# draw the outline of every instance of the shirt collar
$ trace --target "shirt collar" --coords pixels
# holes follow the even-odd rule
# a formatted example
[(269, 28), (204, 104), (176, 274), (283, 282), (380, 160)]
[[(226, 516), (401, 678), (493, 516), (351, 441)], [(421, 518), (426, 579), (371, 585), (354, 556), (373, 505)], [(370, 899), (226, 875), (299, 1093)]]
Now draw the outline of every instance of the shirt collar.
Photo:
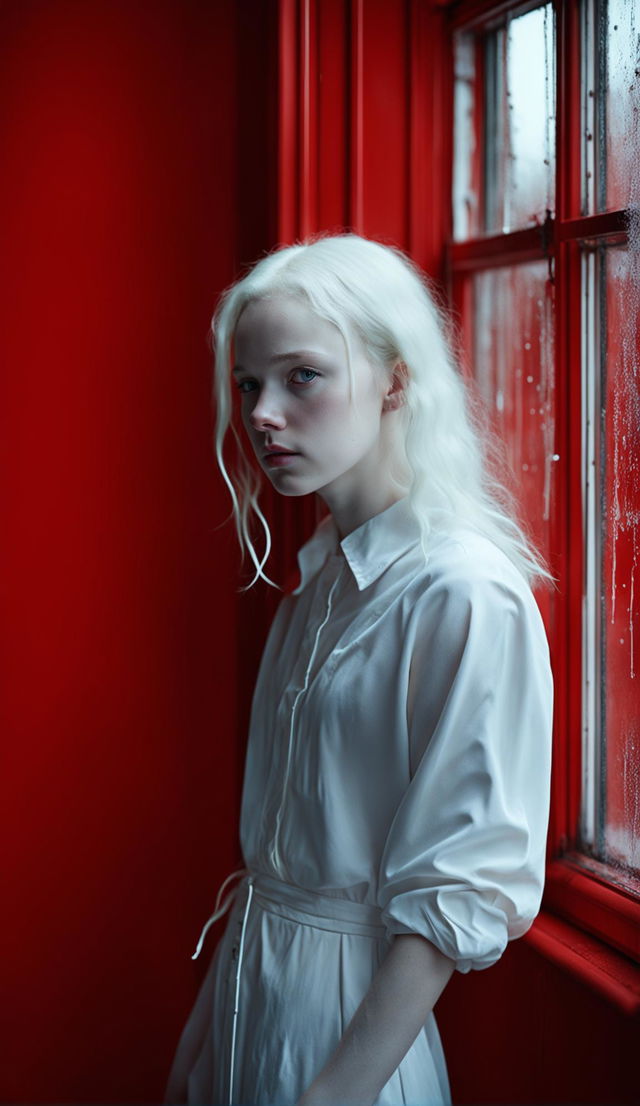
[(301, 577), (300, 582), (292, 594), (299, 594), (320, 570), (328, 556), (337, 555), (341, 551), (349, 565), (359, 589), (363, 590), (377, 580), (389, 566), (420, 540), (420, 529), (418, 521), (405, 497), (365, 522), (340, 541), (336, 526), (331, 515), (327, 515), (320, 523), (312, 536), (297, 553)]

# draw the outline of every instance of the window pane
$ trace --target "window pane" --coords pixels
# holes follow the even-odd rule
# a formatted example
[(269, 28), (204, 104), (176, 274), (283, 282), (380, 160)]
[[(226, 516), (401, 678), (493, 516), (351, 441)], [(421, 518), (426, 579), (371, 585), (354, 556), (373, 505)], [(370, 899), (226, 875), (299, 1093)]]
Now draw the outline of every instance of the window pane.
[(454, 47), (454, 132), (455, 136), (453, 170), (453, 207), (454, 237), (459, 240), (479, 235), (480, 230), (480, 157), (477, 128), (478, 121), (475, 110), (476, 93), (476, 36), (470, 33), (462, 32), (455, 36)]
[(585, 465), (587, 520), (587, 589), (585, 611), (592, 635), (585, 636), (585, 689), (593, 688), (585, 695), (586, 773), (583, 812), (583, 846), (597, 859), (611, 867), (620, 878), (640, 872), (640, 522), (640, 342), (638, 326), (640, 307), (640, 258), (637, 252), (620, 246), (602, 246), (585, 254), (587, 360), (585, 374), (585, 403), (593, 433), (588, 435)]
[(483, 271), (472, 277), (473, 327), (473, 367), (479, 388), (493, 415), (493, 426), (506, 445), (507, 455), (513, 474), (513, 486), (532, 537), (543, 555), (549, 556), (549, 528), (554, 487), (555, 460), (554, 351), (552, 308), (553, 286), (547, 281), (547, 265), (542, 261)]
[[(479, 36), (463, 31), (456, 36), (455, 53), (454, 233), (458, 240), (484, 230), (491, 233), (505, 232), (544, 222), (547, 208), (553, 212), (555, 201), (555, 48), (554, 15), (551, 3), (521, 15), (508, 16), (504, 24)], [(477, 163), (482, 149), (482, 165)]]
[(583, 7), (584, 32), (584, 139), (585, 212), (621, 209), (640, 202), (640, 7), (637, 0), (592, 0)]

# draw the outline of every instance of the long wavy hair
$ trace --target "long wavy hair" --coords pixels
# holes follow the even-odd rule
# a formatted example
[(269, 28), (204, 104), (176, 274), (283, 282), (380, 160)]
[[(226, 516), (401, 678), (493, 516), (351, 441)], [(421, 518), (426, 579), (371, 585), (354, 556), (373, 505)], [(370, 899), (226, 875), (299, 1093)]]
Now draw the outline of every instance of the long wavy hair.
[[(351, 233), (315, 235), (267, 254), (222, 293), (210, 325), (214, 362), (215, 450), (220, 471), (228, 487), (242, 555), (248, 552), (256, 571), (250, 587), (260, 578), (277, 587), (263, 571), (272, 546), (268, 523), (258, 503), (263, 477), (246, 454), (244, 438), (232, 420), (231, 345), (240, 314), (251, 301), (280, 292), (302, 298), (320, 317), (336, 325), (344, 337), (352, 394), (353, 382), (349, 334), (356, 332), (373, 364), (388, 370), (400, 360), (407, 367), (403, 411), (406, 457), (411, 475), (407, 501), (419, 523), (423, 550), (427, 552), (436, 509), (440, 527), (443, 519), (462, 520), (497, 544), (530, 584), (554, 584), (554, 578), (519, 520), (515, 498), (499, 474), (506, 467), (504, 446), (491, 429), (485, 405), (457, 367), (457, 345), (450, 317), (430, 280), (401, 249)], [(236, 443), (236, 463), (230, 472), (223, 456), (224, 442), (229, 429)], [(256, 518), (264, 531), (264, 550), (259, 554), (252, 535)]]

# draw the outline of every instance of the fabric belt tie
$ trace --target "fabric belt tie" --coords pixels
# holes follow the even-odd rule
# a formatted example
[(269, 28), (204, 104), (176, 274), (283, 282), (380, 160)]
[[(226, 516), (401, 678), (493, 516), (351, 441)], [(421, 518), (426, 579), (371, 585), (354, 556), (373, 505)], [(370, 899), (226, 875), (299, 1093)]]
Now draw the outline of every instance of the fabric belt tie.
[(243, 956), (245, 935), (249, 909), (253, 893), (253, 878), (245, 867), (232, 873), (225, 879), (220, 887), (217, 895), (213, 913), (204, 925), (194, 954), (191, 959), (196, 959), (201, 952), (206, 935), (210, 927), (223, 916), (234, 900), (241, 885), (239, 882), (222, 903), (220, 901), (228, 884), (238, 876), (247, 877), (248, 887), (248, 893), (243, 915), (237, 958), (230, 1057), (228, 1101), (229, 1106), (233, 1103), (233, 1090), (237, 1025), (239, 1010), (239, 998), (241, 971)]
[[(333, 932), (344, 933), (353, 933), (374, 937), (384, 936), (387, 930), (381, 920), (381, 910), (374, 904), (360, 903), (347, 899), (304, 889), (263, 873), (250, 872), (246, 867), (231, 873), (224, 881), (218, 892), (213, 913), (204, 925), (193, 957), (194, 961), (200, 954), (206, 935), (211, 926), (224, 915), (233, 902), (244, 881), (249, 879), (257, 902), (267, 911), (286, 918)], [(238, 876), (242, 878), (221, 903), (222, 897), (229, 883)]]
[(211, 926), (225, 914), (233, 902), (241, 884), (239, 883), (229, 894), (221, 906), (220, 901), (228, 884), (235, 878), (239, 876), (245, 877), (249, 874), (248, 869), (242, 868), (233, 872), (224, 880), (219, 889), (217, 895), (213, 913), (209, 918), (204, 925), (199, 938), (196, 949), (192, 957), (193, 960), (197, 959), (202, 949), (206, 935)]
[(255, 900), (267, 911), (292, 920), (336, 933), (350, 933), (377, 938), (386, 936), (386, 928), (381, 919), (381, 910), (374, 904), (361, 903), (341, 897), (337, 897), (304, 889), (263, 873), (255, 873), (253, 879)]

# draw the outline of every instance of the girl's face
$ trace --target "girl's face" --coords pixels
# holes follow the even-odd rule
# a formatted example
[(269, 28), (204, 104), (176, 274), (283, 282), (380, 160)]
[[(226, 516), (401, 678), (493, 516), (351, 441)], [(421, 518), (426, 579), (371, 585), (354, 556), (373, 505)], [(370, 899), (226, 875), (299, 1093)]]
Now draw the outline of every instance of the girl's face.
[(358, 507), (354, 500), (369, 499), (388, 483), (390, 436), (386, 431), (386, 412), (398, 406), (397, 400), (388, 397), (391, 386), (388, 376), (368, 361), (363, 345), (354, 333), (351, 343), (354, 389), (351, 401), (345, 343), (341, 333), (335, 325), (318, 317), (304, 300), (291, 295), (277, 294), (249, 303), (238, 319), (234, 341), (235, 355), (234, 380), (241, 394), (242, 420), (260, 465), (279, 492), (292, 496), (318, 492), (331, 508)]

